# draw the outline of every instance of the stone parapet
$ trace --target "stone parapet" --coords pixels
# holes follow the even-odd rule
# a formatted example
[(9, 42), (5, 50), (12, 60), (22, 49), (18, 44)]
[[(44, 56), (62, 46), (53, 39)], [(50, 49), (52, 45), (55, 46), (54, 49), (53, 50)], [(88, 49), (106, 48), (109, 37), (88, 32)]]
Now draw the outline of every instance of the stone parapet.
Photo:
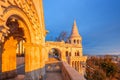
[(70, 61), (81, 61), (86, 62), (87, 58), (87, 56), (71, 56), (70, 59)]
[(85, 80), (84, 76), (80, 74), (73, 68), (68, 64), (64, 62), (62, 64), (62, 75), (64, 80)]

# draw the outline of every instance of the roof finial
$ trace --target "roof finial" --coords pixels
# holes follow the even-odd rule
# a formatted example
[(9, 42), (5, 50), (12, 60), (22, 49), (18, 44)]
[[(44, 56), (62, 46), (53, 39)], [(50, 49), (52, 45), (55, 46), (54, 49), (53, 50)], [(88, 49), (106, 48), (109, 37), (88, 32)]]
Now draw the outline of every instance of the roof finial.
[(76, 25), (76, 20), (74, 18), (74, 21), (71, 34), (70, 37), (73, 37), (71, 38), (76, 37), (81, 37), (78, 31), (77, 24)]
[(74, 19), (74, 25), (72, 26), (76, 26), (76, 19)]

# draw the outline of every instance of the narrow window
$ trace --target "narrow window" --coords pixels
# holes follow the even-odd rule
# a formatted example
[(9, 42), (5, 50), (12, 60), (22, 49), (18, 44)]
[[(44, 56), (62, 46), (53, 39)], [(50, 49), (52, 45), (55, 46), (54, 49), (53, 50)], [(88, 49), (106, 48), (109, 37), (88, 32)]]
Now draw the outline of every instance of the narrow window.
[(68, 56), (68, 51), (66, 51), (66, 56)]
[(76, 40), (74, 40), (74, 44), (76, 44)]

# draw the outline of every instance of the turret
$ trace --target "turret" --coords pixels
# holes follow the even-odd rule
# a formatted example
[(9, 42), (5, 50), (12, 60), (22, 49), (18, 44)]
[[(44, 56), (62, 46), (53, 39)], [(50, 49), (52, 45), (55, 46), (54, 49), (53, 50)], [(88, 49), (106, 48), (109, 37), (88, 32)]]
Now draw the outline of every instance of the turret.
[(75, 20), (74, 19), (74, 24), (73, 25), (71, 34), (68, 41), (70, 44), (81, 44), (82, 38), (79, 33), (78, 30), (77, 25)]

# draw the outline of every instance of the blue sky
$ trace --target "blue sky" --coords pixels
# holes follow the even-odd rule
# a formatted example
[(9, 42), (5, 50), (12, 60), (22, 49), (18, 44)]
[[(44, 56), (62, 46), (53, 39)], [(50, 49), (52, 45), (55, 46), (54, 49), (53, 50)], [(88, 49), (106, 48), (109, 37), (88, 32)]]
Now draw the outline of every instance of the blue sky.
[(54, 40), (56, 36), (58, 36), (60, 32), (65, 31), (69, 33), (67, 34), (70, 34), (72, 27), (74, 19), (76, 19), (77, 24), (79, 31), (80, 34), (83, 38), (82, 45), (83, 43), (83, 52), (84, 54), (93, 55), (112, 54), (120, 54), (120, 0), (43, 0), (44, 10), (45, 22), (46, 28), (49, 32), (49, 33), (46, 38), (46, 40)]

